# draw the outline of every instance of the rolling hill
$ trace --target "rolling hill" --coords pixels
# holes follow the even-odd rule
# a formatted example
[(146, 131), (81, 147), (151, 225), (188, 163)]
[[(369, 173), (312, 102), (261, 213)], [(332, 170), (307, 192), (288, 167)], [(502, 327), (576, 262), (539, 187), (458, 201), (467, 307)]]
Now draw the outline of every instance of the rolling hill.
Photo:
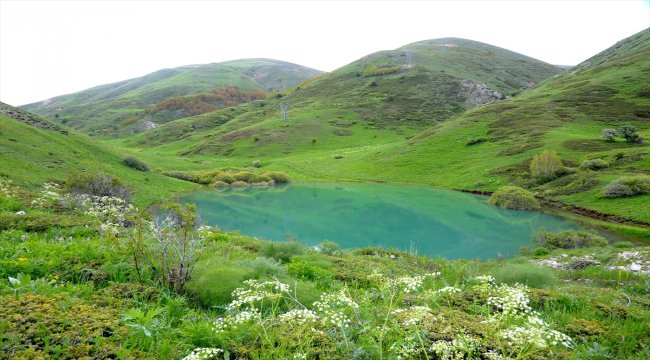
[[(650, 28), (618, 43), (575, 67), (568, 73), (552, 78), (512, 99), (474, 109), (419, 134), (411, 139), (368, 149), (360, 147), (313, 154), (309, 158), (297, 156), (281, 160), (311, 177), (334, 177), (361, 180), (423, 183), (458, 189), (489, 191), (509, 183), (530, 188), (542, 195), (607, 214), (615, 214), (627, 219), (650, 223), (650, 195), (612, 199), (603, 196), (603, 190), (609, 182), (623, 175), (650, 174), (650, 87)], [(556, 151), (570, 173), (548, 183), (541, 184), (530, 177), (528, 168), (532, 157), (544, 150)], [(616, 129), (625, 124), (633, 124), (646, 139), (644, 144), (627, 143), (620, 138), (613, 142), (605, 142), (601, 135), (604, 128)], [(598, 171), (579, 169), (584, 160), (603, 159), (609, 166)], [(345, 155), (342, 159), (332, 160), (336, 155)]]
[(213, 93), (213, 89), (226, 89), (231, 87), (246, 94), (275, 91), (291, 88), (303, 81), (318, 75), (320, 71), (298, 65), (271, 59), (245, 59), (218, 63), (199, 65), (192, 65), (160, 70), (142, 77), (99, 86), (72, 94), (55, 97), (47, 100), (22, 106), (23, 109), (93, 135), (104, 135), (127, 134), (162, 123), (193, 114), (193, 110), (186, 107), (174, 107), (155, 112), (150, 111), (155, 107), (171, 99), (182, 100), (186, 103), (191, 102), (203, 101), (202, 108), (212, 110), (233, 104), (221, 98), (204, 97)]
[[(308, 80), (288, 91), (272, 93), (268, 99), (175, 121), (126, 141), (127, 146), (146, 148), (178, 142), (173, 148), (183, 155), (269, 156), (307, 151), (344, 148), (358, 144), (373, 145), (401, 140), (427, 127), (482, 104), (504, 99), (530, 87), (549, 77), (562, 72), (559, 68), (507, 50), (474, 41), (452, 38), (446, 38), (413, 43), (395, 50), (374, 53), (327, 74)], [(281, 105), (288, 106), (288, 120), (282, 120), (280, 111)]]
[(6, 177), (27, 188), (36, 188), (48, 181), (61, 181), (75, 174), (103, 172), (132, 186), (135, 193), (135, 201), (139, 203), (150, 202), (160, 199), (172, 192), (190, 189), (189, 184), (154, 173), (138, 171), (126, 166), (123, 161), (123, 155), (110, 147), (74, 130), (53, 123), (0, 102), (0, 177)]

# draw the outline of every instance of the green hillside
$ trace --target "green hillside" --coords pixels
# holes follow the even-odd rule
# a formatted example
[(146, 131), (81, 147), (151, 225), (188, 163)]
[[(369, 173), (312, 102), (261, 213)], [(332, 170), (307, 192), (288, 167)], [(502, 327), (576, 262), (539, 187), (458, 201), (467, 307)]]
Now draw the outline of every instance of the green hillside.
[(99, 86), (72, 94), (60, 96), (40, 102), (26, 105), (21, 108), (93, 135), (107, 135), (137, 131), (146, 122), (160, 123), (187, 116), (184, 112), (173, 114), (149, 114), (145, 111), (166, 100), (175, 97), (209, 93), (215, 88), (235, 87), (244, 92), (258, 91), (267, 92), (291, 88), (303, 81), (318, 75), (320, 71), (289, 63), (270, 59), (245, 59), (212, 64), (184, 66), (176, 68), (160, 70), (142, 77)]
[(60, 126), (0, 102), (0, 177), (11, 179), (14, 183), (33, 189), (48, 181), (63, 181), (71, 176), (101, 172), (108, 174), (133, 188), (136, 203), (149, 202), (161, 199), (176, 191), (187, 190), (191, 188), (187, 183), (159, 175), (155, 173), (138, 171), (126, 166), (123, 162), (123, 154), (119, 154), (113, 149), (71, 129)]
[[(646, 30), (620, 42), (576, 67), (569, 73), (551, 79), (534, 89), (525, 92), (513, 99), (484, 106), (430, 129), (407, 141), (399, 142), (368, 151), (361, 148), (346, 150), (346, 157), (337, 161), (330, 161), (336, 152), (323, 153), (306, 159), (289, 160), (294, 168), (314, 176), (334, 174), (339, 177), (363, 180), (380, 180), (423, 183), (460, 189), (492, 190), (502, 185), (512, 183), (531, 188), (544, 195), (601, 212), (620, 215), (626, 218), (650, 223), (650, 195), (612, 199), (603, 197), (603, 190), (610, 181), (623, 175), (650, 174), (650, 147), (647, 140), (650, 136), (650, 30)], [(542, 185), (530, 177), (528, 168), (531, 158), (546, 149), (556, 151), (567, 167), (576, 172)], [(631, 144), (619, 138), (614, 142), (605, 142), (601, 135), (603, 128), (616, 129), (625, 124), (634, 124), (646, 140), (644, 144)], [(578, 166), (588, 159), (602, 159), (610, 165), (601, 171), (580, 170)]]
[[(307, 81), (288, 91), (271, 94), (267, 100), (176, 121), (127, 141), (128, 146), (147, 148), (181, 140), (173, 148), (184, 155), (274, 156), (278, 154), (293, 154), (308, 151), (344, 148), (361, 144), (374, 145), (401, 140), (425, 128), (484, 103), (502, 99), (519, 92), (561, 71), (556, 67), (522, 55), (489, 45), (468, 40), (449, 38), (414, 43), (395, 50), (374, 53), (332, 72)], [(280, 110), (283, 103), (288, 106), (288, 120), (282, 120)]]

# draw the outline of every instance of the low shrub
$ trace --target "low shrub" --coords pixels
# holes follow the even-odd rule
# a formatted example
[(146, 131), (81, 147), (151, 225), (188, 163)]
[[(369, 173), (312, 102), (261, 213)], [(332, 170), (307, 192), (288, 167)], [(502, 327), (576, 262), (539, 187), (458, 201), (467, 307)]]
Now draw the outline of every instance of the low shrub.
[(247, 183), (251, 183), (253, 179), (254, 175), (253, 173), (246, 171), (241, 171), (243, 172), (238, 172), (234, 174), (233, 175), (234, 179), (238, 181), (246, 182)]
[(530, 164), (530, 171), (532, 176), (537, 178), (549, 180), (557, 177), (559, 173), (563, 167), (562, 162), (555, 152), (546, 150), (542, 153), (534, 156)]
[(551, 269), (530, 263), (523, 263), (519, 264), (515, 263), (508, 263), (493, 270), (491, 274), (498, 283), (505, 283), (510, 285), (519, 284), (523, 284), (533, 288), (549, 288), (560, 282)]
[(319, 244), (318, 247), (322, 253), (326, 254), (327, 255), (332, 255), (338, 251), (339, 251), (340, 247), (336, 242), (328, 240), (325, 240)]
[(531, 192), (522, 188), (514, 186), (504, 186), (495, 191), (487, 203), (508, 209), (521, 210), (528, 210), (539, 209), (540, 205), (538, 201)]
[(383, 66), (378, 66), (372, 65), (368, 67), (363, 71), (363, 76), (366, 77), (378, 76), (390, 74), (398, 72), (402, 68), (398, 66), (397, 67)]
[(260, 161), (259, 160), (255, 160), (252, 162), (252, 166), (256, 168), (260, 168), (262, 166)]
[(198, 265), (197, 275), (187, 283), (185, 289), (198, 303), (205, 307), (216, 307), (224, 305), (228, 303), (232, 300), (232, 293), (236, 288), (240, 287), (244, 280), (253, 278), (255, 274), (254, 270), (248, 267), (231, 261), (220, 260), (205, 266)]
[(627, 176), (619, 178), (611, 182), (604, 190), (604, 195), (611, 198), (622, 197), (626, 197), (646, 194), (650, 193), (650, 175), (638, 175), (636, 176)]
[(247, 182), (241, 181), (238, 180), (230, 184), (230, 186), (235, 187), (241, 188), (245, 187), (249, 187), (251, 185)]
[(617, 130), (609, 128), (606, 128), (602, 130), (602, 135), (603, 139), (607, 142), (614, 142), (617, 134), (618, 133)]
[(237, 180), (231, 175), (226, 173), (220, 173), (216, 178), (217, 181), (219, 181), (223, 182), (227, 184), (231, 184)]
[(94, 196), (105, 196), (121, 198), (127, 202), (130, 200), (132, 192), (131, 187), (110, 175), (103, 173), (96, 173), (94, 174), (77, 174), (69, 176), (65, 183), (66, 189), (69, 192), (75, 194), (84, 194)]
[(476, 139), (471, 139), (466, 142), (466, 146), (470, 146), (482, 143), (488, 141), (488, 139), (484, 138), (478, 138)]
[(591, 247), (603, 247), (608, 245), (608, 241), (604, 237), (585, 231), (569, 231), (554, 233), (542, 231), (534, 235), (534, 241), (536, 245), (550, 249), (554, 249), (558, 248), (565, 249), (569, 249)]
[(602, 159), (594, 159), (590, 160), (587, 160), (583, 162), (580, 166), (581, 169), (586, 170), (586, 169), (593, 170), (600, 170), (609, 167), (609, 163)]
[(288, 175), (282, 172), (266, 172), (261, 175), (271, 178), (277, 184), (281, 184), (288, 183), (291, 181)]
[(195, 183), (199, 183), (199, 179), (198, 176), (189, 173), (178, 171), (174, 171), (176, 172), (168, 172), (162, 173), (166, 176), (172, 177), (177, 179), (191, 182)]
[(288, 241), (286, 242), (267, 242), (262, 245), (260, 249), (260, 255), (271, 258), (273, 258), (283, 263), (287, 263), (290, 262), (292, 257), (298, 255), (302, 255), (307, 251), (307, 247), (301, 244), (296, 241)]
[(123, 161), (125, 165), (136, 170), (147, 172), (149, 169), (148, 165), (142, 161), (132, 156), (129, 156), (125, 158), (124, 157)]

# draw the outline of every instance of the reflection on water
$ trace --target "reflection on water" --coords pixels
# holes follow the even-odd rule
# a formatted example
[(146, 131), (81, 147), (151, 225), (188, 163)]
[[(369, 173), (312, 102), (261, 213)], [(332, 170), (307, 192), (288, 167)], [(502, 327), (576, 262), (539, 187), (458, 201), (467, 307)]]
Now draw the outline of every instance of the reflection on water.
[(451, 258), (494, 258), (499, 254), (506, 256), (517, 255), (521, 246), (531, 246), (531, 235), (542, 229), (552, 231), (579, 229), (579, 225), (562, 218), (540, 212), (503, 210), (486, 204), (486, 198), (457, 192), (418, 186), (371, 184), (294, 184), (283, 187), (216, 190), (196, 193), (186, 197), (185, 201), (195, 203), (203, 220), (226, 231), (239, 230), (244, 234), (279, 241), (294, 238), (308, 245), (315, 245), (327, 239), (337, 242), (343, 248), (378, 246), (408, 251), (415, 249), (418, 254)]

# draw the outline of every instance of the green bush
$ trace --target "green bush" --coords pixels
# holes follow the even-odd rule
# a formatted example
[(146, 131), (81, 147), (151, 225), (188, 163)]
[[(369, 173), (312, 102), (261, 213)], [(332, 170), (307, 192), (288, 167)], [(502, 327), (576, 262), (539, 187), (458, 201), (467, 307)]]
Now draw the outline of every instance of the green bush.
[(551, 269), (530, 263), (508, 263), (493, 270), (491, 274), (498, 283), (504, 283), (512, 285), (519, 283), (534, 288), (547, 288), (556, 285), (559, 281)]
[(263, 256), (275, 259), (283, 263), (286, 263), (290, 262), (292, 257), (297, 255), (301, 255), (307, 252), (307, 247), (301, 244), (296, 241), (288, 241), (286, 242), (267, 242), (263, 243), (260, 249), (259, 253)]
[(318, 246), (321, 252), (327, 255), (332, 255), (337, 252), (340, 248), (340, 247), (336, 242), (328, 240), (323, 240), (325, 241), (321, 242)]
[(282, 172), (266, 172), (261, 175), (271, 178), (272, 179), (273, 179), (276, 184), (281, 184), (288, 183), (291, 181), (287, 174), (286, 174)]
[(142, 161), (132, 156), (129, 156), (125, 158), (124, 157), (123, 161), (125, 165), (136, 170), (143, 171), (145, 172), (150, 170), (147, 164)]
[(619, 135), (624, 138), (629, 143), (642, 143), (644, 138), (640, 138), (640, 137), (637, 132), (637, 128), (632, 125), (628, 124), (620, 127), (618, 131)]
[(580, 165), (580, 169), (599, 170), (609, 167), (609, 163), (602, 159), (594, 159), (590, 160), (586, 160)]
[(191, 297), (204, 307), (211, 307), (222, 306), (232, 301), (232, 291), (241, 286), (244, 280), (254, 278), (255, 274), (254, 270), (246, 266), (241, 265), (236, 262), (219, 259), (203, 268), (198, 264), (196, 274), (185, 287)]
[(611, 198), (622, 197), (626, 197), (646, 194), (650, 193), (650, 175), (638, 175), (636, 176), (627, 176), (619, 178), (611, 182), (604, 190), (604, 195)]
[(110, 175), (103, 173), (97, 173), (93, 174), (77, 174), (69, 176), (65, 183), (67, 191), (76, 194), (85, 194), (95, 196), (107, 196), (120, 198), (128, 202), (130, 199), (132, 192), (131, 187)]
[(617, 134), (617, 131), (614, 129), (608, 128), (606, 128), (602, 130), (602, 135), (603, 139), (607, 142), (614, 142)]
[(398, 72), (401, 68), (402, 67), (379, 66), (371, 65), (364, 70), (363, 75), (364, 77), (368, 77), (385, 75)]
[(195, 183), (200, 183), (200, 180), (198, 176), (185, 172), (179, 171), (176, 171), (172, 172), (168, 172), (162, 173), (166, 176), (172, 177), (177, 179)]
[(538, 178), (548, 180), (555, 178), (562, 169), (562, 162), (555, 152), (553, 152), (546, 150), (542, 153), (534, 156), (530, 164), (530, 171), (532, 176)]
[(237, 180), (231, 175), (226, 173), (219, 173), (221, 174), (217, 175), (216, 180), (219, 181), (223, 182), (227, 184), (231, 184)]
[(495, 191), (488, 201), (489, 204), (495, 205), (506, 209), (525, 210), (540, 209), (540, 204), (531, 192), (522, 188), (514, 186), (504, 186)]
[(254, 176), (254, 174), (250, 172), (246, 171), (241, 171), (243, 172), (240, 172), (233, 174), (234, 179), (238, 181), (246, 182), (247, 183), (251, 183)]
[(589, 247), (603, 247), (608, 245), (608, 241), (604, 237), (591, 233), (583, 231), (569, 231), (554, 233), (542, 231), (535, 235), (533, 239), (536, 245), (550, 249), (554, 249), (558, 248), (565, 249), (569, 249)]

